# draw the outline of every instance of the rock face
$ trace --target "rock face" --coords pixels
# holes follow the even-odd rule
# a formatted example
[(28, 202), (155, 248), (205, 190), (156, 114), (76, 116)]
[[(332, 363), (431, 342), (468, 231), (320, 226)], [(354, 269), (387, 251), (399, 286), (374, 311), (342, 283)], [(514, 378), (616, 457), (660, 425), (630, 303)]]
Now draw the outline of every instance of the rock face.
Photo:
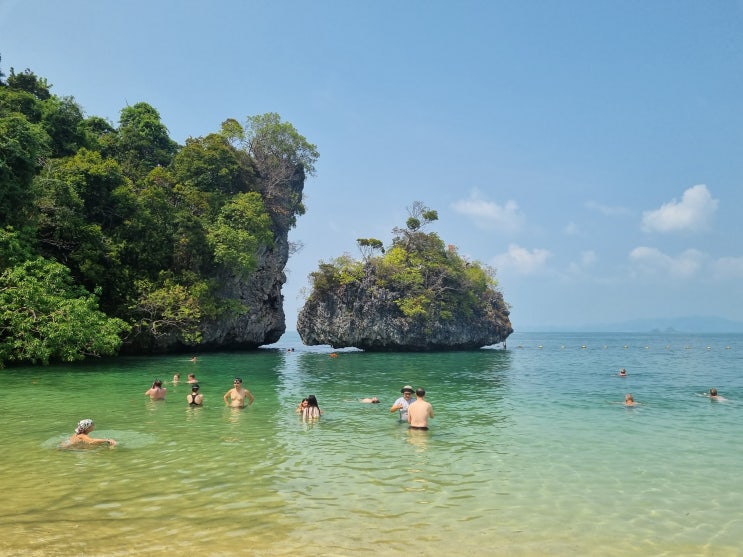
[(491, 290), (492, 299), (486, 300), (475, 314), (465, 315), (453, 308), (453, 316), (446, 319), (430, 319), (424, 320), (405, 317), (395, 303), (401, 293), (378, 288), (373, 276), (366, 276), (363, 281), (344, 285), (332, 291), (310, 297), (298, 316), (297, 330), (304, 344), (309, 345), (328, 344), (335, 348), (354, 347), (369, 351), (419, 351), (470, 350), (503, 342), (513, 331), (509, 318), (509, 312), (501, 294)]
[(271, 248), (263, 247), (257, 254), (258, 268), (246, 279), (227, 272), (222, 267), (215, 269), (214, 279), (220, 286), (217, 294), (221, 299), (238, 302), (247, 309), (236, 314), (220, 316), (213, 320), (204, 320), (200, 324), (202, 339), (199, 344), (187, 343), (177, 334), (164, 335), (156, 338), (145, 338), (129, 344), (122, 349), (122, 353), (164, 353), (227, 350), (251, 350), (260, 346), (277, 342), (286, 330), (282, 288), (286, 281), (285, 268), (289, 255), (288, 232), (293, 225), (301, 202), (305, 176), (300, 166), (292, 178), (279, 189), (263, 193), (266, 207), (271, 216), (274, 244)]

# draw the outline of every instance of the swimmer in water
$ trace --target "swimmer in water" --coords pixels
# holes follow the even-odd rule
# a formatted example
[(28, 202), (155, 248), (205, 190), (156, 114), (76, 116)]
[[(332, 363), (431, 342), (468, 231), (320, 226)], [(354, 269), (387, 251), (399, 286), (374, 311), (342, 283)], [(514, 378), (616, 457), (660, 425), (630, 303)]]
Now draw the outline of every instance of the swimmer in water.
[(63, 445), (65, 447), (105, 445), (112, 447), (116, 446), (117, 442), (112, 439), (93, 438), (88, 435), (96, 428), (92, 419), (84, 419), (79, 421), (76, 427), (75, 432)]

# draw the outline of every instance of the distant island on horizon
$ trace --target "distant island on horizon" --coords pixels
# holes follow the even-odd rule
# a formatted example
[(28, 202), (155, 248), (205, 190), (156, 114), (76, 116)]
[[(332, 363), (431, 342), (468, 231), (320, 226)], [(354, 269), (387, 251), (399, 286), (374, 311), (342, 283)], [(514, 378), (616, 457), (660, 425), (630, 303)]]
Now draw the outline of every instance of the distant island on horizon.
[(613, 323), (593, 324), (565, 326), (520, 326), (514, 322), (514, 332), (595, 332), (658, 333), (743, 333), (743, 322), (712, 316), (687, 316), (689, 317), (665, 318), (643, 318)]

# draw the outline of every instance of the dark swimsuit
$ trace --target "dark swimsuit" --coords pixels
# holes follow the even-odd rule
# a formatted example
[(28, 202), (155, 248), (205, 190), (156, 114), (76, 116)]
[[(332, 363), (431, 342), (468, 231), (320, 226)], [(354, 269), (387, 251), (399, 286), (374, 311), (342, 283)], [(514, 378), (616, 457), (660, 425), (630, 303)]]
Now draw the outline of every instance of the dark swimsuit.
[(413, 425), (409, 426), (409, 429), (416, 430), (429, 430), (429, 428), (425, 426), (411, 426)]
[(190, 401), (189, 405), (194, 406), (200, 406), (200, 404), (196, 402), (196, 396), (198, 396), (198, 394), (192, 394), (188, 396), (192, 397), (191, 398), (191, 403)]

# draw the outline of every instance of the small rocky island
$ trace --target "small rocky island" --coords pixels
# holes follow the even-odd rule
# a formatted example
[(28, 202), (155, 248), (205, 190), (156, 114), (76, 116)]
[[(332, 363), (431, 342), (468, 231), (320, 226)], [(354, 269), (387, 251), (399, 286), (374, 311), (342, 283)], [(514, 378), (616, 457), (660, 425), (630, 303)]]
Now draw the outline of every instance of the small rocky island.
[(509, 318), (508, 306), (497, 286), (493, 270), (460, 256), (454, 246), (448, 246), (433, 232), (427, 233), (422, 230), (438, 218), (437, 212), (416, 201), (408, 210), (409, 216), (405, 228), (395, 228), (392, 245), (386, 250), (381, 241), (371, 238), (357, 239), (363, 258), (357, 261), (346, 254), (330, 262), (321, 262), (317, 271), (311, 273), (312, 290), (298, 317), (297, 330), (305, 345), (327, 344), (335, 348), (354, 347), (369, 351), (427, 351), (470, 350), (504, 342), (513, 331)]

